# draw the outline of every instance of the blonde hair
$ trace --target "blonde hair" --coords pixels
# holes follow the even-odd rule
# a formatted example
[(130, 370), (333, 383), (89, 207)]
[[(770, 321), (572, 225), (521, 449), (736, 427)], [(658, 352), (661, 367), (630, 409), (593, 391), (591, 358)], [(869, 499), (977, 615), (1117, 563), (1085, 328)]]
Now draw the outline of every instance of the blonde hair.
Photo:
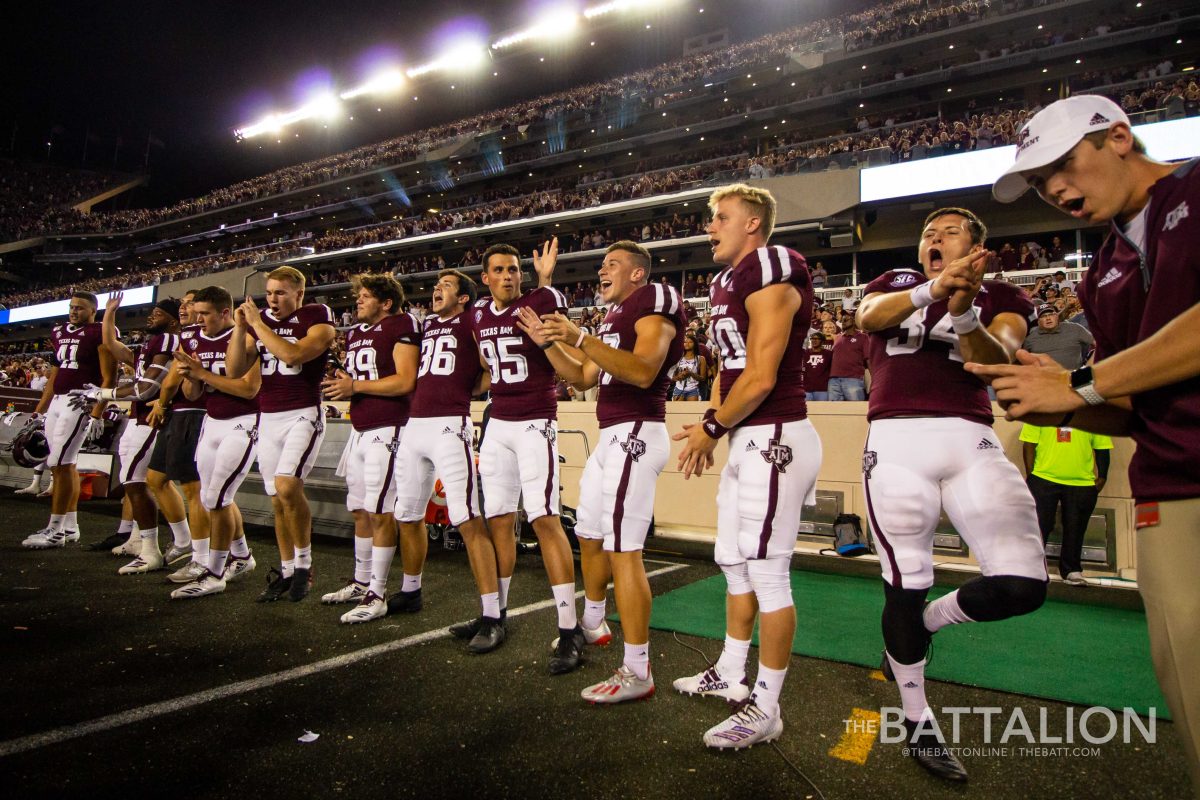
[(281, 266), (273, 270), (266, 275), (266, 280), (288, 281), (296, 285), (299, 289), (304, 290), (306, 283), (306, 279), (303, 273), (294, 267), (288, 266)]
[(774, 228), (777, 204), (772, 194), (767, 190), (750, 186), (744, 182), (717, 188), (710, 196), (708, 205), (711, 211), (715, 212), (715, 207), (718, 202), (731, 197), (739, 199), (752, 215), (760, 219), (760, 230), (765, 241), (770, 238)]

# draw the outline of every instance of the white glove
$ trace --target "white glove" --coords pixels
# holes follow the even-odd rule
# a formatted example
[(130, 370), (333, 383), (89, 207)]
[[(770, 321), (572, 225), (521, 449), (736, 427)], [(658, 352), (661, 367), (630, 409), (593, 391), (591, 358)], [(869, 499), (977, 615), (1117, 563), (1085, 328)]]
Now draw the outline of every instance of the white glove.
[(115, 400), (115, 390), (101, 388), (89, 383), (80, 389), (76, 389), (68, 391), (70, 406), (77, 410), (89, 410), (98, 400)]
[(99, 418), (90, 418), (85, 438), (86, 443), (92, 443), (101, 438), (105, 430), (105, 423), (103, 419)]

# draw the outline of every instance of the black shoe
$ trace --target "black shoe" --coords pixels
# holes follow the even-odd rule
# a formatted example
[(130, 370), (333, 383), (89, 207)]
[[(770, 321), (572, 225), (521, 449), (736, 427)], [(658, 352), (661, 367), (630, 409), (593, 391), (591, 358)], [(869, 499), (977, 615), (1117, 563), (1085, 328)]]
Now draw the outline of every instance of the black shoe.
[[(469, 621), (457, 623), (449, 627), (450, 632), (455, 638), (469, 640), (477, 634), (482, 623), (483, 617), (481, 616)], [(507, 634), (507, 609), (501, 610), (500, 623)]]
[(481, 616), (478, 630), (469, 643), (468, 650), (474, 654), (482, 654), (490, 652), (499, 647), (505, 640), (507, 636), (505, 626), (500, 619)]
[(963, 765), (947, 748), (936, 732), (930, 731), (927, 726), (921, 734), (917, 733), (919, 723), (905, 719), (904, 722), (908, 735), (907, 751), (921, 766), (932, 774), (945, 780), (963, 782), (968, 781), (968, 775)]
[(114, 533), (103, 540), (89, 544), (84, 546), (86, 550), (94, 552), (111, 552), (112, 549), (125, 543), (129, 539), (129, 534)]
[(387, 610), (389, 614), (402, 613), (415, 613), (421, 611), (423, 606), (421, 590), (418, 589), (408, 592), (401, 591), (387, 599)]
[(279, 600), (284, 594), (289, 592), (293, 581), (292, 577), (285, 577), (276, 568), (271, 568), (268, 573), (267, 578), (267, 588), (256, 598), (256, 602), (273, 602)]
[(549, 663), (549, 670), (552, 675), (566, 674), (578, 668), (581, 664), (583, 650), (586, 644), (586, 639), (581, 626), (576, 625), (574, 629), (569, 630), (559, 629), (560, 634), (557, 647)]
[(457, 623), (450, 626), (449, 630), (454, 637), (459, 639), (470, 640), (479, 632), (484, 617), (478, 617), (469, 621)]
[(293, 602), (297, 602), (301, 601), (308, 595), (313, 583), (311, 569), (305, 568), (295, 568), (288, 594), (288, 599)]

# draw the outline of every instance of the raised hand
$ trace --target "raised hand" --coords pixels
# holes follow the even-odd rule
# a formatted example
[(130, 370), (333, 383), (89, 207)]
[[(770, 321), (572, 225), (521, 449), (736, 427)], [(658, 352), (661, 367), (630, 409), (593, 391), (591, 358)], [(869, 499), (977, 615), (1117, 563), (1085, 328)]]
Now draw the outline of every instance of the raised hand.
[(112, 314), (119, 308), (123, 299), (123, 292), (117, 291), (111, 294), (105, 305), (105, 316)]
[(540, 256), (538, 250), (534, 250), (532, 256), (534, 269), (539, 278), (538, 286), (550, 286), (558, 255), (558, 247), (557, 236), (543, 243)]

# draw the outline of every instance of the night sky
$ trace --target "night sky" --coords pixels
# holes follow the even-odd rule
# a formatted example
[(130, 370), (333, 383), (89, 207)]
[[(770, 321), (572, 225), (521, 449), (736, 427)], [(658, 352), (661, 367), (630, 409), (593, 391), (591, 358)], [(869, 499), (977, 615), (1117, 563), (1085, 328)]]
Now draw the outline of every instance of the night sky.
[[(327, 75), (341, 91), (362, 81), (372, 63), (391, 53), (407, 68), (437, 56), (438, 40), (473, 26), (487, 42), (526, 24), (533, 10), (549, 3), (444, 1), (425, 3), (358, 0), (351, 2), (114, 2), (20, 4), (18, 12), (6, 8), (4, 52), (0, 56), (0, 156), (46, 161), (48, 140), (53, 163), (79, 166), (87, 143), (87, 165), (101, 169), (117, 169), (141, 172), (150, 135), (157, 142), (150, 150), (151, 184), (135, 204), (161, 204), (292, 164), (540, 93), (623, 73), (678, 57), (684, 37), (727, 27), (737, 40), (827, 14), (832, 1), (754, 3), (684, 0), (648, 15), (612, 14), (603, 26), (592, 25), (573, 41), (547, 44), (507, 57), (470, 78), (424, 77), (399, 97), (382, 101), (358, 99), (346, 106), (355, 119), (325, 128), (307, 121), (290, 128), (282, 145), (269, 136), (236, 143), (231, 129), (258, 119), (267, 111), (292, 109)], [(840, 0), (837, 7), (861, 7), (865, 0)]]

